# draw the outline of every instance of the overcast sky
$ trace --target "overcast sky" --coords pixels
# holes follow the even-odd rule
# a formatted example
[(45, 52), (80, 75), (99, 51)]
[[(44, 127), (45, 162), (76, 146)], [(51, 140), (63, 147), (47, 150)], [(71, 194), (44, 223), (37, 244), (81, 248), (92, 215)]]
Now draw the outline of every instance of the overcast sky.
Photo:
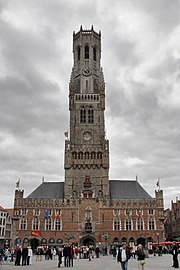
[(25, 196), (31, 193), (41, 183), (43, 175), (46, 181), (64, 181), (64, 132), (69, 129), (68, 92), (68, 86), (73, 62), (72, 47), (73, 31), (78, 32), (81, 24), (86, 29), (90, 29), (93, 24), (95, 31), (102, 33), (102, 63), (106, 84), (106, 131), (107, 137), (110, 141), (110, 179), (135, 179), (137, 174), (140, 183), (153, 198), (159, 176), (161, 187), (164, 191), (165, 207), (170, 207), (171, 200), (180, 199), (180, 71), (180, 0), (91, 0), (87, 1), (83, 0), (0, 0), (0, 185), (0, 205), (4, 207), (13, 207), (14, 191), (20, 177), (20, 188), (25, 190)]

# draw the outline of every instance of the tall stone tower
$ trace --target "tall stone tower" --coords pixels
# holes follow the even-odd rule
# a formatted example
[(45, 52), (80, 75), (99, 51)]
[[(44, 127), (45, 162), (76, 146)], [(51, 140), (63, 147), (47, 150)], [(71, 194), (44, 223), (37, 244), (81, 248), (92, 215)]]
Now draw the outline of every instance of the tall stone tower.
[(105, 85), (103, 73), (101, 66), (101, 33), (96, 33), (92, 26), (91, 30), (83, 30), (81, 25), (80, 31), (76, 33), (73, 33), (73, 47), (74, 65), (72, 69), (71, 77), (69, 85), (69, 99), (70, 121), (70, 136), (65, 142), (65, 159), (64, 163), (65, 173), (64, 196), (65, 199), (75, 198), (73, 199), (82, 198), (86, 199), (93, 198), (98, 198), (100, 199), (109, 198), (109, 141), (105, 139), (105, 123), (104, 119), (105, 101)]

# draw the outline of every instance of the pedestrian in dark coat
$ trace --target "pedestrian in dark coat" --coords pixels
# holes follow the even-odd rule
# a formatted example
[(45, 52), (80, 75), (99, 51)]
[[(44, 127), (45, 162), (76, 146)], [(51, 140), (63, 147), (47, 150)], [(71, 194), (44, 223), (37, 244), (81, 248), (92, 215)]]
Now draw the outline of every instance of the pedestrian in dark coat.
[(63, 254), (62, 248), (59, 248), (58, 253), (58, 267), (61, 267)]
[(15, 265), (18, 266), (20, 265), (21, 258), (22, 252), (21, 251), (21, 247), (20, 246), (17, 248), (16, 255)]
[(69, 250), (69, 266), (72, 267), (73, 267), (74, 251), (74, 249), (73, 245), (70, 245)]
[(130, 259), (131, 255), (130, 251), (128, 247), (126, 247), (126, 244), (122, 244), (122, 245), (118, 252), (117, 259), (117, 260), (121, 265), (122, 270), (127, 270), (128, 268), (128, 260)]
[(172, 247), (171, 252), (173, 256), (173, 263), (172, 267), (177, 268), (179, 268), (178, 255), (178, 247), (176, 243), (177, 242), (173, 242), (173, 246)]
[(140, 244), (139, 243), (137, 250), (137, 260), (138, 260), (141, 267), (141, 270), (144, 270), (145, 258), (145, 253), (142, 245)]
[(70, 266), (69, 262), (70, 264), (69, 260), (70, 250), (68, 245), (65, 245), (64, 249), (63, 250), (64, 261), (64, 265), (65, 267), (69, 267)]
[(26, 265), (27, 263), (28, 252), (28, 248), (27, 247), (23, 247), (22, 252), (22, 265)]

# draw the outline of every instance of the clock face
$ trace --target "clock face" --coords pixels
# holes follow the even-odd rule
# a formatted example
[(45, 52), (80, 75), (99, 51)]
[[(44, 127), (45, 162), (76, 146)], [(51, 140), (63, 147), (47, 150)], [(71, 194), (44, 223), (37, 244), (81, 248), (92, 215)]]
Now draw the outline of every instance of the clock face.
[(83, 69), (82, 74), (85, 76), (90, 76), (91, 74), (91, 69), (88, 67), (87, 67)]
[(85, 132), (83, 135), (83, 139), (87, 141), (91, 139), (91, 133), (89, 132)]

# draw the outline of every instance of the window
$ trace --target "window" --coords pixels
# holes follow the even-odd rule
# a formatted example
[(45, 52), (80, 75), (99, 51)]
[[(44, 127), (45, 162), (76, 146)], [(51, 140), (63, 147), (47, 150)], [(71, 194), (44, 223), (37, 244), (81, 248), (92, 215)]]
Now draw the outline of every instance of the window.
[(154, 213), (154, 209), (149, 209), (149, 215), (153, 215)]
[(149, 218), (149, 230), (155, 230), (155, 225), (154, 218)]
[(21, 215), (27, 215), (27, 211), (28, 212), (26, 208), (22, 208), (21, 211)]
[(140, 219), (137, 219), (137, 230), (143, 230), (144, 229), (143, 225), (143, 221), (140, 217)]
[(85, 46), (85, 59), (89, 59), (89, 46)]
[(60, 220), (56, 220), (55, 223), (55, 229), (56, 231), (60, 231), (61, 229), (61, 224)]
[(39, 230), (39, 226), (40, 228), (39, 224), (40, 226), (38, 218), (36, 216), (33, 220), (32, 226), (32, 230)]
[(120, 229), (120, 223), (119, 219), (115, 219), (114, 222), (114, 230), (119, 231)]
[(34, 216), (39, 216), (40, 214), (40, 210), (41, 209), (37, 208), (35, 209), (34, 210)]
[(26, 230), (27, 228), (27, 219), (23, 217), (20, 219), (20, 230)]
[(94, 46), (93, 51), (93, 60), (96, 61), (96, 48)]
[(88, 123), (94, 123), (94, 112), (92, 108), (90, 109), (88, 109)]
[(130, 218), (127, 218), (125, 224), (126, 228), (124, 229), (128, 230), (132, 230), (132, 223)]
[(52, 222), (51, 217), (47, 217), (49, 218), (45, 219), (45, 230), (52, 230)]
[(85, 232), (87, 233), (91, 233), (92, 231), (92, 223), (91, 222), (87, 222), (86, 224), (85, 222)]
[(77, 49), (78, 55), (78, 62), (80, 59), (80, 54), (81, 52), (80, 47), (79, 45)]
[(102, 152), (98, 152), (97, 155), (97, 159), (102, 159)]
[(84, 194), (83, 192), (83, 197), (86, 198), (92, 198), (92, 192), (85, 192)]
[(85, 108), (81, 108), (80, 113), (80, 123), (86, 123), (86, 112)]
[[(86, 80), (86, 93), (88, 93), (88, 80)], [(86, 96), (85, 97), (86, 99)]]

